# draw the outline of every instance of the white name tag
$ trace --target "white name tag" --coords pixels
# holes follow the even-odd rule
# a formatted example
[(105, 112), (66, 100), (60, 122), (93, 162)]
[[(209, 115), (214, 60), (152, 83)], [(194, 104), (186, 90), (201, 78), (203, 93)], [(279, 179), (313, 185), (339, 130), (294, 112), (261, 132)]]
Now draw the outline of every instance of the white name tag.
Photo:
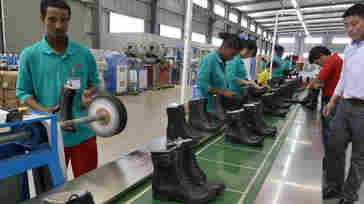
[(73, 77), (67, 81), (67, 85), (68, 84), (70, 88), (75, 89), (77, 90), (81, 88), (81, 82), (80, 78), (77, 78)]

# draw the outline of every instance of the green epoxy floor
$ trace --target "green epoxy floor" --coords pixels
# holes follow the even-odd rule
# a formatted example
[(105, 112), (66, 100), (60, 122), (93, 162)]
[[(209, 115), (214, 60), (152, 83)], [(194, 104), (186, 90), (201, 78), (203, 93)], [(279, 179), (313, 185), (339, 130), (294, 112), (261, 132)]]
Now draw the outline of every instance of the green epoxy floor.
[[(210, 203), (217, 204), (229, 204), (238, 203), (251, 204), (255, 199), (270, 170), (273, 163), (287, 135), (287, 130), (280, 134), (286, 123), (288, 117), (296, 111), (295, 106), (291, 106), (290, 113), (285, 118), (266, 116), (265, 121), (272, 126), (276, 126), (279, 130), (278, 137), (265, 139), (263, 148), (256, 148), (242, 145), (234, 144), (225, 141), (223, 136), (219, 136), (201, 147), (196, 153), (200, 167), (204, 170), (207, 176), (211, 180), (221, 180), (225, 182), (227, 188), (223, 195), (219, 196), (216, 201)], [(175, 204), (172, 202), (164, 202), (153, 200), (152, 196), (151, 179), (148, 179), (146, 182), (123, 197), (114, 203), (117, 204), (125, 203), (132, 204)]]

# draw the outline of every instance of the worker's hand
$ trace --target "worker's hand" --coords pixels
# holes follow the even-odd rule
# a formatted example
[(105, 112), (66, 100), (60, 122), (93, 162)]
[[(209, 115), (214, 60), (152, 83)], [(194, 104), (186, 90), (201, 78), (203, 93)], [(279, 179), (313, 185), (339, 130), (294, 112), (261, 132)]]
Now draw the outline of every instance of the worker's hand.
[(264, 87), (257, 85), (259, 84), (254, 83), (254, 87), (257, 89), (262, 89)]
[(85, 109), (90, 105), (92, 101), (94, 96), (95, 96), (97, 90), (95, 89), (97, 88), (88, 88), (90, 89), (86, 89), (83, 93), (82, 96), (82, 100), (81, 109)]
[(59, 111), (59, 105), (56, 106), (48, 108), (43, 108), (39, 111), (51, 114), (54, 114)]
[(224, 91), (222, 95), (225, 97), (230, 98), (235, 98), (236, 97), (236, 93), (229, 91)]
[(315, 89), (318, 89), (323, 87), (323, 83), (314, 83), (312, 87)]
[(330, 117), (331, 112), (332, 110), (335, 106), (336, 105), (331, 102), (329, 103), (324, 107), (323, 112), (324, 113), (322, 113), (324, 117), (329, 119)]

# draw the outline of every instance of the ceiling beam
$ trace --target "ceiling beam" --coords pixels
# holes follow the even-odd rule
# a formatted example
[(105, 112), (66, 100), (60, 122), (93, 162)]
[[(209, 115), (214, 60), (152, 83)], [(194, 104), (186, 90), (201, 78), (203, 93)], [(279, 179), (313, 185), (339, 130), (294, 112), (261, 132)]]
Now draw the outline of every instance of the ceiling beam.
[[(326, 19), (324, 20), (329, 19), (335, 19), (340, 17), (329, 17), (313, 18), (308, 18), (304, 16), (304, 19), (305, 21), (310, 20), (321, 20), (324, 18)], [(264, 25), (269, 24), (275, 23), (274, 22), (274, 20), (270, 21), (258, 22), (259, 23), (264, 26)], [(281, 18), (279, 22), (296, 22), (298, 20), (296, 16), (296, 20), (281, 20)]]
[(244, 6), (249, 5), (253, 5), (261, 3), (268, 3), (275, 2), (279, 2), (282, 0), (242, 0), (242, 1), (230, 4), (234, 7)]
[[(342, 11), (328, 11), (312, 12), (308, 12), (307, 11), (303, 12), (304, 17), (305, 16), (318, 15), (333, 14), (338, 15), (338, 17), (341, 17), (343, 13)], [(274, 15), (267, 16), (255, 17), (253, 18), (258, 20), (261, 19), (270, 19), (275, 17), (275, 13)], [(297, 15), (294, 13), (290, 14), (285, 14), (284, 17), (293, 17)]]
[[(331, 24), (333, 25), (321, 26), (316, 26), (318, 25), (314, 26), (307, 26), (308, 29), (317, 28), (321, 28), (336, 27), (344, 27), (343, 25), (339, 25)], [(301, 26), (285, 26), (287, 27), (282, 27), (279, 29), (277, 30), (281, 30), (294, 29), (300, 29), (303, 27)]]
[[(322, 27), (312, 28), (308, 28), (308, 30), (328, 30), (333, 29), (344, 30), (344, 27), (336, 26), (333, 26), (329, 27)], [(279, 32), (288, 31), (303, 31), (303, 30), (302, 26), (301, 28), (295, 29), (280, 29)]]
[[(343, 3), (327, 4), (321, 4), (306, 6), (300, 8), (302, 9), (310, 9), (318, 7), (329, 6), (343, 6), (345, 5), (359, 3), (356, 1), (352, 1)], [(281, 10), (281, 8), (276, 8), (278, 9), (267, 9), (257, 10), (249, 12), (246, 11), (247, 14), (251, 14), (263, 12), (267, 12), (271, 11), (272, 12), (276, 12)], [(286, 9), (294, 9), (294, 7), (290, 6)], [(338, 9), (339, 11), (342, 10), (346, 10), (344, 9)]]
[[(343, 24), (333, 23), (331, 24), (324, 24), (326, 25), (320, 24), (308, 24), (307, 27), (309, 28), (326, 27), (339, 26), (343, 26), (341, 27), (345, 26)], [(289, 26), (283, 26), (279, 27), (279, 29), (294, 28), (299, 28), (302, 26), (291, 25), (287, 25)], [(274, 30), (271, 28), (267, 29), (270, 30)]]

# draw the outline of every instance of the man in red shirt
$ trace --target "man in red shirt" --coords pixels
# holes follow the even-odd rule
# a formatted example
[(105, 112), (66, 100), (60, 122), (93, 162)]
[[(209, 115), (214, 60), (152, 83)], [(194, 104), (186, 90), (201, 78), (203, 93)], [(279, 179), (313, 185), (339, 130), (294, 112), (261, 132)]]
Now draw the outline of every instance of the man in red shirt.
[[(323, 92), (322, 97), (322, 110), (329, 102), (331, 97), (334, 93), (337, 84), (338, 84), (340, 77), (343, 64), (342, 58), (335, 53), (331, 55), (330, 50), (325, 47), (319, 46), (311, 49), (309, 56), (309, 60), (311, 64), (315, 63), (321, 66), (320, 72), (316, 78), (312, 80), (312, 81), (308, 86), (310, 91), (315, 88), (322, 88)], [(329, 127), (330, 121), (333, 117), (336, 111), (332, 111), (330, 118), (321, 117), (322, 121), (322, 137), (325, 153), (326, 156), (327, 142), (330, 129)], [(326, 174), (326, 160), (324, 156), (323, 161), (323, 189), (325, 188), (326, 182), (325, 176)]]

